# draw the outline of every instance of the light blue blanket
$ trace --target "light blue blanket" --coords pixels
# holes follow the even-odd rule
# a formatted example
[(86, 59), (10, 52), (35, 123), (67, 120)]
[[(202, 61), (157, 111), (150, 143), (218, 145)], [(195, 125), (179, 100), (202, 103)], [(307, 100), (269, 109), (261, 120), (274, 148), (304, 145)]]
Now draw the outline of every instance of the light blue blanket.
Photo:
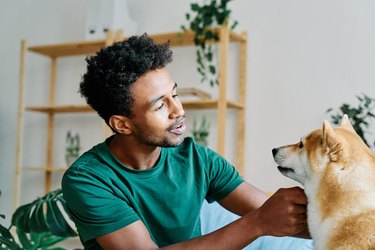
[[(309, 250), (313, 249), (312, 240), (309, 240), (291, 237), (282, 237), (264, 236), (259, 238), (245, 248), (243, 249), (250, 250)], [(238, 218), (238, 216), (232, 213), (225, 209), (216, 202), (210, 204), (205, 201), (201, 210), (201, 219), (202, 233), (205, 234), (209, 233), (217, 229), (222, 227)]]

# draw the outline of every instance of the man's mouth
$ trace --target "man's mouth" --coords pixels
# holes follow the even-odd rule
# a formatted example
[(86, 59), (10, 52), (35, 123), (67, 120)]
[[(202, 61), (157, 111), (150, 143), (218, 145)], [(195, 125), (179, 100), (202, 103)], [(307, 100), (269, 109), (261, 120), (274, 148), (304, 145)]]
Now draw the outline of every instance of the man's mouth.
[(170, 130), (170, 132), (175, 134), (180, 135), (184, 133), (186, 129), (185, 123), (185, 119), (180, 120), (175, 126), (173, 126)]

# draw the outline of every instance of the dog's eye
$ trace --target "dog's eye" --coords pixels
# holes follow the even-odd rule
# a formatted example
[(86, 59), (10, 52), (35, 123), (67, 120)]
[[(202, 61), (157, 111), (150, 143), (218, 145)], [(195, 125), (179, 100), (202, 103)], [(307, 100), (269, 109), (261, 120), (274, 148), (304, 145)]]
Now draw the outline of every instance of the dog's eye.
[(300, 149), (304, 147), (302, 146), (304, 146), (302, 141), (300, 141), (298, 145), (298, 146)]

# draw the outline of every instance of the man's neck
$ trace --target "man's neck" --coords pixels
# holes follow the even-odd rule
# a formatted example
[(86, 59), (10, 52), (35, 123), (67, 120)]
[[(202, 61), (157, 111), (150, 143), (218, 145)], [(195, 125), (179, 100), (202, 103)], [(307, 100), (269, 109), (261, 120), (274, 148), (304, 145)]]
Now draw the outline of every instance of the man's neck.
[(113, 135), (113, 137), (108, 146), (110, 150), (117, 159), (126, 166), (133, 169), (139, 170), (143, 170), (153, 168), (157, 163), (160, 156), (161, 148), (159, 147), (145, 145), (138, 142), (133, 139), (133, 137), (129, 137), (119, 134)]

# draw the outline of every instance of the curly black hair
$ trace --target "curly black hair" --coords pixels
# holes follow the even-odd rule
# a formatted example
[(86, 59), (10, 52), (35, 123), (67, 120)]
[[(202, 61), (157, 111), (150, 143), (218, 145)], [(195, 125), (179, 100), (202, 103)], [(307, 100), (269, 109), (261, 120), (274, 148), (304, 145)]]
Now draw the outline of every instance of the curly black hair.
[(162, 44), (156, 44), (146, 33), (140, 36), (132, 36), (127, 40), (118, 42), (102, 49), (94, 55), (86, 58), (87, 66), (87, 72), (83, 75), (79, 91), (81, 95), (93, 109), (97, 111), (98, 115), (104, 119), (107, 124), (109, 124), (109, 118), (113, 115), (122, 115), (130, 117), (132, 114), (132, 106), (134, 102), (131, 92), (131, 87), (141, 76), (150, 71), (157, 69), (164, 68), (168, 63), (172, 62), (172, 51), (168, 43)]

